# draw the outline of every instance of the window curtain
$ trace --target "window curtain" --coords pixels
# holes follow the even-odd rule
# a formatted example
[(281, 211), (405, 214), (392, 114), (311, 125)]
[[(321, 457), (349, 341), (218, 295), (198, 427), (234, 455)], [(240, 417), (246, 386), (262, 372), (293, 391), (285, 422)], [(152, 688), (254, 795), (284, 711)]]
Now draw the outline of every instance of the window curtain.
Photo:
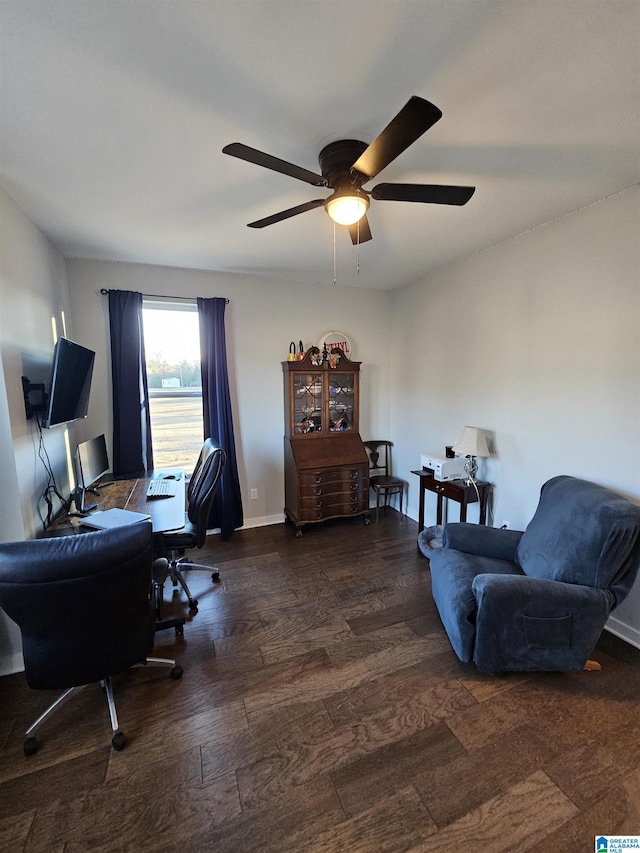
[(142, 294), (128, 291), (110, 290), (108, 295), (111, 350), (113, 409), (113, 453), (112, 466), (114, 475), (137, 475), (153, 468), (149, 403), (144, 344), (142, 313)]
[(243, 511), (237, 465), (232, 413), (228, 377), (226, 349), (225, 318), (226, 299), (222, 298), (197, 298), (199, 320), (204, 423), (204, 438), (212, 438), (226, 451), (227, 459), (221, 478), (221, 484), (213, 504), (208, 527), (213, 528), (220, 527), (223, 538), (228, 538), (234, 530), (243, 525)]

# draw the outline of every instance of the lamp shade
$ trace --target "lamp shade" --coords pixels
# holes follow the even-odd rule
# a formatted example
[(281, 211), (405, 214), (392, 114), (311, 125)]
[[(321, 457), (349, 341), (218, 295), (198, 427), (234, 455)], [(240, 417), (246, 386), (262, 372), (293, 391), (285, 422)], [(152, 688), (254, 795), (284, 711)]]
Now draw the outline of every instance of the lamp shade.
[(369, 200), (366, 194), (358, 192), (354, 190), (339, 190), (329, 197), (325, 203), (325, 208), (330, 217), (338, 224), (347, 225), (353, 224), (364, 216), (369, 206)]
[(463, 456), (489, 457), (491, 455), (487, 444), (485, 432), (483, 429), (475, 427), (465, 426), (458, 440), (453, 447), (454, 452), (458, 455)]

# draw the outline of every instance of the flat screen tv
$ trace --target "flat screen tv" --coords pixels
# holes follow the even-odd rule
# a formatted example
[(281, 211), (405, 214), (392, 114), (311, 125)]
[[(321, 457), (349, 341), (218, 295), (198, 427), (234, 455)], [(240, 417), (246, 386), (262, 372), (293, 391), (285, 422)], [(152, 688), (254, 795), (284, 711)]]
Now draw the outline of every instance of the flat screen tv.
[(64, 337), (59, 337), (55, 347), (53, 361), (50, 386), (43, 426), (47, 428), (85, 418), (87, 415), (95, 353), (88, 349)]

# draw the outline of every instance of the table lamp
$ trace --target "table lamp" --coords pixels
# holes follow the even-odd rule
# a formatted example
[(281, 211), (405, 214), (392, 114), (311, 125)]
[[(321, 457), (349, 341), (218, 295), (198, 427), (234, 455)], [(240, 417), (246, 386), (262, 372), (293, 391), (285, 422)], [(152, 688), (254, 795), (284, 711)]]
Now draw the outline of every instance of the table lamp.
[(474, 457), (488, 457), (491, 455), (487, 444), (485, 432), (483, 429), (475, 427), (465, 426), (458, 440), (453, 446), (453, 450), (458, 456), (467, 456), (467, 461), (464, 466), (467, 477), (467, 484), (472, 485), (475, 481), (475, 476), (477, 472), (477, 464)]

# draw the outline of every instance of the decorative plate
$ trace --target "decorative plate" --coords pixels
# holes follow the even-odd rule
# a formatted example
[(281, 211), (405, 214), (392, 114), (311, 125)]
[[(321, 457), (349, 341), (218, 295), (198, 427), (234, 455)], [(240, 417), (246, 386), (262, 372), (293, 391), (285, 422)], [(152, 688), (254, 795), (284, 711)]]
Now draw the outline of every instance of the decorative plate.
[(321, 351), (325, 345), (329, 354), (333, 348), (340, 349), (351, 361), (352, 357), (352, 352), (350, 340), (343, 332), (333, 330), (327, 333), (319, 340), (319, 347)]

